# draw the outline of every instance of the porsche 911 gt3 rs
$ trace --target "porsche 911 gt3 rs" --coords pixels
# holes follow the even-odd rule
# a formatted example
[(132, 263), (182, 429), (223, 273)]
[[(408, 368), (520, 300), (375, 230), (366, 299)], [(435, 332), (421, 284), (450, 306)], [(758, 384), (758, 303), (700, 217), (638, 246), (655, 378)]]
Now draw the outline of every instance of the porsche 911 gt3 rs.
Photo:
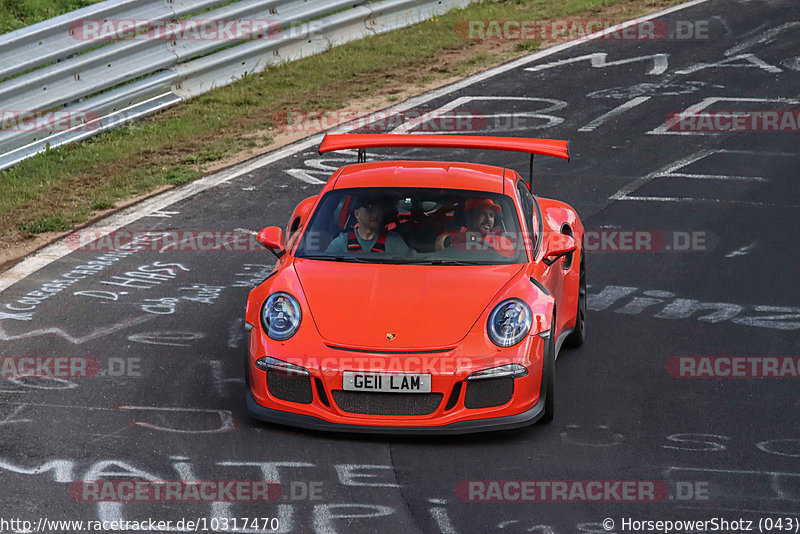
[(251, 416), (266, 421), (321, 430), (393, 433), (465, 433), (517, 427), (554, 418), (555, 356), (564, 343), (578, 347), (585, 338), (586, 283), (583, 243), (584, 229), (576, 211), (564, 202), (533, 196), (530, 183), (512, 169), (480, 164), (432, 161), (365, 161), (365, 149), (381, 147), (425, 147), (505, 150), (570, 158), (566, 140), (441, 135), (326, 135), (319, 152), (358, 148), (359, 162), (337, 169), (319, 193), (299, 203), (285, 228), (266, 227), (257, 238), (279, 258), (272, 274), (249, 294), (245, 315), (249, 336), (246, 402)]

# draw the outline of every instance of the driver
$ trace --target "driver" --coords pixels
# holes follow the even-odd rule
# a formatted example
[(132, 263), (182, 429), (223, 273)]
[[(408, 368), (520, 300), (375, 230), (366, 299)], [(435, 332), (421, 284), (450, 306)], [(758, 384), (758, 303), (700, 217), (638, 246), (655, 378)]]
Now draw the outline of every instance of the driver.
[(404, 256), (410, 249), (400, 235), (386, 230), (385, 219), (388, 201), (369, 196), (354, 197), (352, 205), (357, 223), (355, 228), (342, 233), (332, 241), (326, 249), (326, 253), (340, 254), (345, 252), (356, 253), (362, 252), (385, 253), (392, 256)]
[(470, 199), (466, 201), (464, 209), (466, 227), (462, 227), (458, 232), (447, 232), (439, 235), (435, 241), (435, 247), (437, 251), (453, 246), (460, 250), (473, 251), (477, 250), (481, 251), (490, 250), (511, 258), (516, 255), (513, 244), (507, 237), (500, 235), (502, 229), (495, 224), (502, 212), (501, 206), (488, 197), (484, 199)]

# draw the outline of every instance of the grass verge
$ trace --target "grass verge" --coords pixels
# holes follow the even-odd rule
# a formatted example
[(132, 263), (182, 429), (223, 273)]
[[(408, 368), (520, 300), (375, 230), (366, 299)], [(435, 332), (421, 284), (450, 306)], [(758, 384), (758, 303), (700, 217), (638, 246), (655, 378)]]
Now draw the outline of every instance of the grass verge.
[(543, 44), (535, 41), (467, 41), (456, 35), (456, 23), (465, 19), (516, 19), (535, 20), (565, 17), (622, 21), (682, 2), (677, 0), (494, 0), (481, 2), (418, 25), (336, 47), (322, 54), (273, 68), (208, 93), (158, 115), (116, 131), (104, 133), (84, 143), (51, 150), (0, 173), (0, 266), (31, 250), (31, 244), (42, 245), (42, 239), (33, 239), (36, 234), (68, 230), (135, 197), (195, 179), (210, 171), (240, 161), (294, 140), (276, 127), (275, 119), (288, 110), (378, 109), (443, 84), (532, 52)]
[(6, 33), (75, 10), (94, 4), (103, 0), (0, 0), (0, 34)]

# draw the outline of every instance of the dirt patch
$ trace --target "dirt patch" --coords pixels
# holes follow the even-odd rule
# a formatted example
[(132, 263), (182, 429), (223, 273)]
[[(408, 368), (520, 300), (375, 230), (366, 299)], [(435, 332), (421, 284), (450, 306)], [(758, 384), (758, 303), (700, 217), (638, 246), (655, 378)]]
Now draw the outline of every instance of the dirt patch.
[[(66, 232), (46, 232), (16, 239), (8, 238), (0, 238), (0, 272), (15, 264), (25, 257), (74, 231), (74, 229)], [(99, 211), (84, 223), (75, 226), (76, 230), (93, 224), (120, 210), (172, 188), (172, 186), (161, 186), (153, 191), (115, 203), (114, 207), (106, 210)]]

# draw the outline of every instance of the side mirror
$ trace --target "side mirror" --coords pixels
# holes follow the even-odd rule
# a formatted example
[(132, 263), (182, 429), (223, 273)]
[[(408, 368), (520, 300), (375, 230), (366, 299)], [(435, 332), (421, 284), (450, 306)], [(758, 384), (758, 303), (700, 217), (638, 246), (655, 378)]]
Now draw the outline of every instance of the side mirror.
[(573, 238), (565, 234), (553, 234), (550, 238), (547, 245), (547, 250), (543, 262), (549, 266), (562, 257), (576, 250), (577, 246)]
[(256, 238), (257, 241), (272, 252), (276, 257), (280, 258), (285, 252), (283, 245), (284, 236), (283, 231), (280, 227), (274, 226), (269, 226), (261, 230), (258, 234)]

